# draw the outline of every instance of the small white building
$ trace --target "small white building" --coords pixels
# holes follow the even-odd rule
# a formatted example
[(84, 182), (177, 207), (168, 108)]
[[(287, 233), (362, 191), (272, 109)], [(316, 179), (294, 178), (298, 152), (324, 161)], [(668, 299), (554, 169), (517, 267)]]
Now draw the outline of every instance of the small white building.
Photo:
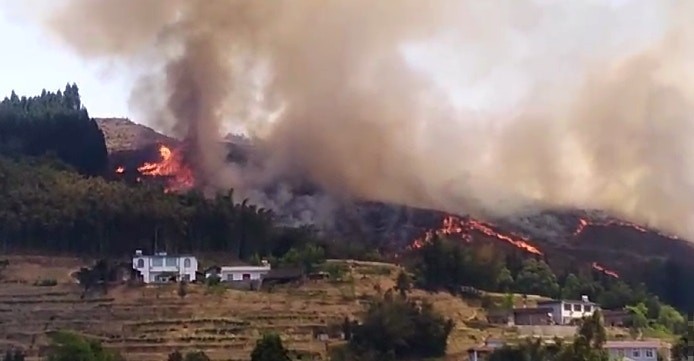
[[(219, 268), (218, 276), (220, 277), (220, 281), (225, 282), (248, 281), (253, 281), (260, 280), (271, 270), (271, 266), (267, 261), (263, 260), (261, 266), (224, 266)], [(206, 277), (212, 276), (212, 273), (208, 273)]]
[(589, 301), (587, 296), (582, 296), (582, 300), (561, 300), (541, 301), (537, 303), (537, 307), (547, 308), (551, 308), (552, 317), (555, 324), (560, 325), (570, 325), (581, 319), (592, 315), (596, 309), (600, 309), (596, 303)]
[(657, 361), (658, 350), (663, 347), (660, 342), (656, 341), (608, 341), (604, 344), (604, 348), (608, 351), (611, 360), (655, 361)]
[(198, 267), (198, 261), (193, 255), (168, 255), (164, 252), (157, 253), (154, 255), (144, 255), (141, 250), (137, 250), (132, 260), (133, 269), (139, 271), (143, 278), (144, 283), (158, 283), (174, 281), (184, 281), (191, 282), (196, 280), (196, 274)]

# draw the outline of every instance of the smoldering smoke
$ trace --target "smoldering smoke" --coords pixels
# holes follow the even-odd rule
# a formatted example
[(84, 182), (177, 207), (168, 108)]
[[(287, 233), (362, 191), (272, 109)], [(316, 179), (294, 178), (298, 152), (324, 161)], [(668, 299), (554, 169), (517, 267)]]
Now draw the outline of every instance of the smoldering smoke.
[[(275, 1), (131, 0), (112, 1), (72, 0), (63, 2), (42, 21), (49, 31), (85, 58), (120, 60), (143, 74), (133, 93), (138, 108), (188, 141), (206, 180), (213, 186), (253, 191), (249, 185), (290, 172), (299, 172), (334, 194), (484, 215), (510, 215), (531, 206), (535, 208), (572, 206), (603, 210), (694, 239), (690, 220), (694, 210), (692, 119), (692, 24), (685, 19), (693, 10), (690, 1), (590, 1), (574, 2), (518, 1), (508, 2), (392, 0), (279, 0)], [(443, 68), (447, 55), (458, 60), (465, 98), (480, 97), (485, 91), (479, 84), (491, 85), (493, 93), (515, 94), (515, 100), (503, 107), (493, 100), (488, 110), (454, 108), (442, 88), (447, 76), (436, 78), (410, 65), (402, 54), (404, 45), (433, 41), (446, 49), (433, 62)], [(251, 170), (226, 167), (221, 149), (215, 149), (221, 128), (233, 121), (264, 140), (272, 154), (262, 166)], [(269, 80), (262, 87), (254, 82), (256, 69), (266, 68)], [(259, 108), (277, 117), (271, 122), (253, 116)]]

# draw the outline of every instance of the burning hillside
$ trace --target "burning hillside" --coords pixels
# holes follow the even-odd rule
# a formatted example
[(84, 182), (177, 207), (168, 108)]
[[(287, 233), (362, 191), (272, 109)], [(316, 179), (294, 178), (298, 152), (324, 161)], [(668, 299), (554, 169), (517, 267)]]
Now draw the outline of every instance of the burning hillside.
[[(187, 165), (182, 148), (178, 148), (172, 149), (165, 145), (159, 145), (159, 160), (154, 162), (146, 162), (136, 168), (138, 175), (138, 180), (149, 178), (154, 179), (163, 179), (165, 183), (165, 192), (176, 192), (189, 190), (195, 186), (195, 177), (191, 168)], [(126, 167), (120, 165), (115, 168), (115, 174), (126, 174)]]
[[(432, 240), (435, 235), (459, 240), (465, 243), (472, 243), (475, 238), (480, 236), (495, 239), (501, 241), (518, 249), (530, 255), (541, 256), (544, 254), (529, 238), (508, 232), (509, 233), (499, 230), (498, 226), (468, 217), (458, 217), (449, 215), (444, 217), (440, 228), (427, 230), (422, 237), (416, 238), (407, 248), (416, 250), (422, 247)], [(618, 273), (605, 267), (597, 262), (591, 262), (591, 268), (604, 274), (611, 277), (619, 278)], [(578, 235), (585, 227), (589, 225), (588, 221), (581, 219), (574, 234)]]

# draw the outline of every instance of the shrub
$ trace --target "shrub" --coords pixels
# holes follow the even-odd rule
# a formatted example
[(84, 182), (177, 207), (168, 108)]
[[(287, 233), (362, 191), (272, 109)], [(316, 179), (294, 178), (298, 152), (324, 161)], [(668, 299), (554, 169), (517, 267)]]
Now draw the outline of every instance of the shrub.
[(55, 286), (57, 285), (57, 281), (54, 279), (38, 279), (34, 284), (35, 286), (39, 286), (48, 287)]

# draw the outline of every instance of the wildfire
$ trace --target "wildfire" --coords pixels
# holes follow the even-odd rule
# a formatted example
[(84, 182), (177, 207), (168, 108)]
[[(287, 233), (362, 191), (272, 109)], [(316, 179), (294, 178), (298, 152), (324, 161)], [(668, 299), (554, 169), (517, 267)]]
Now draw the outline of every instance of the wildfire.
[(187, 167), (183, 161), (181, 153), (177, 150), (172, 151), (168, 146), (161, 145), (159, 149), (161, 160), (155, 163), (146, 163), (136, 169), (143, 175), (148, 176), (159, 176), (170, 177), (166, 191), (178, 191), (191, 188), (194, 184), (194, 177), (191, 169)]
[(573, 234), (575, 236), (579, 236), (586, 228), (591, 227), (602, 227), (613, 226), (629, 228), (642, 233), (653, 232), (661, 236), (668, 238), (675, 239), (679, 239), (675, 236), (669, 235), (659, 232), (653, 230), (649, 230), (641, 226), (628, 222), (616, 220), (610, 220), (599, 222), (591, 222), (585, 219), (581, 218), (577, 227)]
[[(141, 174), (136, 179), (137, 183), (142, 181), (142, 176), (157, 177), (167, 177), (167, 185), (165, 192), (179, 191), (188, 189), (194, 186), (195, 180), (193, 173), (189, 167), (184, 163), (182, 155), (179, 150), (174, 150), (162, 144), (159, 148), (159, 152), (161, 160), (157, 162), (146, 162), (136, 170)], [(115, 173), (122, 174), (125, 172), (125, 167), (119, 166), (115, 169)]]
[(605, 274), (606, 275), (616, 278), (620, 278), (618, 274), (615, 272), (608, 269), (607, 269), (596, 262), (593, 262), (592, 264), (592, 268)]
[[(443, 219), (441, 228), (427, 231), (423, 237), (414, 240), (409, 247), (412, 249), (418, 249), (430, 242), (435, 235), (453, 235), (468, 243), (472, 241), (472, 233), (477, 232), (506, 242), (514, 246), (531, 254), (538, 255), (544, 254), (538, 248), (530, 244), (528, 238), (510, 233), (503, 234), (494, 230), (494, 225), (470, 218), (461, 218), (453, 216), (448, 216)], [(618, 273), (608, 269), (594, 261), (590, 267), (611, 277), (619, 278)], [(581, 219), (579, 224), (579, 228), (575, 234), (579, 234), (586, 226), (592, 225), (585, 220)], [(625, 222), (613, 222), (614, 225), (628, 226), (629, 224)], [(632, 226), (636, 229), (644, 229), (637, 226)]]
[(434, 235), (455, 235), (467, 242), (472, 242), (472, 232), (475, 231), (506, 242), (529, 253), (537, 255), (544, 254), (537, 248), (528, 243), (530, 241), (526, 238), (518, 235), (510, 234), (503, 234), (495, 231), (490, 224), (470, 218), (464, 219), (452, 216), (448, 216), (443, 219), (442, 225), (439, 229), (427, 231), (424, 236), (413, 241), (410, 247), (414, 249), (420, 248), (427, 243), (430, 242)]

